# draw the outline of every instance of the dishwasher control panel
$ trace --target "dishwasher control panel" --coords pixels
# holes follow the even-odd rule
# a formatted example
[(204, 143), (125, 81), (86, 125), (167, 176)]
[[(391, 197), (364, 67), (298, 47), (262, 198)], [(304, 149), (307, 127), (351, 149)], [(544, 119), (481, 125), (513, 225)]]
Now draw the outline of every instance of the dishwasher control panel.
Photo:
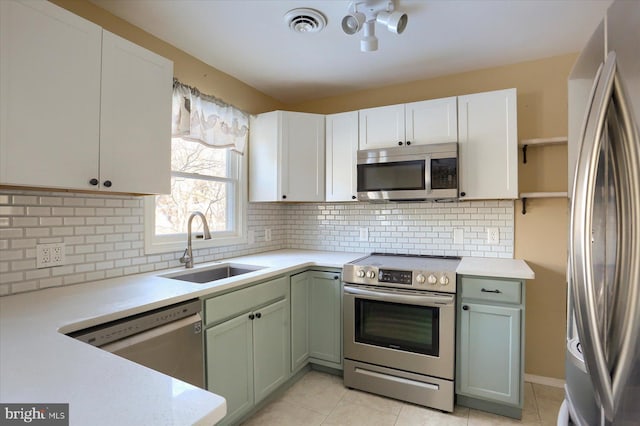
[(174, 322), (193, 315), (201, 311), (201, 301), (196, 299), (176, 304), (120, 319), (68, 334), (71, 337), (94, 346), (100, 347), (127, 337)]

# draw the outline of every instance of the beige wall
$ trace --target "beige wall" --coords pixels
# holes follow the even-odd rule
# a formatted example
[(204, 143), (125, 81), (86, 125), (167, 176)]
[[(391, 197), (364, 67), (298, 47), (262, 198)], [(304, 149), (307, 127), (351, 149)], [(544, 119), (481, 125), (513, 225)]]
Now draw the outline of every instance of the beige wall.
[[(198, 87), (202, 92), (216, 96), (248, 112), (255, 113), (278, 109), (325, 113), (348, 111), (363, 108), (515, 87), (518, 92), (518, 139), (559, 136), (567, 134), (567, 76), (577, 56), (574, 54), (463, 73), (364, 91), (292, 105), (285, 105), (137, 28), (84, 0), (50, 0), (98, 24), (108, 30), (173, 60), (175, 76), (185, 83)], [(562, 199), (528, 201), (526, 215), (521, 215), (521, 202), (515, 204), (515, 256), (526, 260), (536, 273), (536, 279), (527, 283), (526, 373), (549, 377), (564, 378), (564, 356), (566, 288), (565, 280), (567, 227), (567, 201)], [(527, 163), (519, 165), (520, 192), (543, 191), (566, 191), (566, 146), (530, 148)]]
[(174, 64), (174, 76), (184, 83), (196, 87), (205, 94), (212, 95), (249, 113), (259, 113), (277, 109), (283, 109), (283, 104), (271, 97), (266, 95), (231, 76), (220, 71), (210, 66), (182, 51), (100, 8), (86, 0), (49, 0), (52, 2), (99, 25), (105, 29), (172, 60)]

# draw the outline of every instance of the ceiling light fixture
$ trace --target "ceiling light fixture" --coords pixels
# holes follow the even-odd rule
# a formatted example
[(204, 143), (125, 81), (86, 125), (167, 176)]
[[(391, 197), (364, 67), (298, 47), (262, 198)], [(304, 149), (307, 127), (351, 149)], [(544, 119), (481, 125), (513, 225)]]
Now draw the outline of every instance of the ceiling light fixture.
[(375, 35), (375, 23), (377, 22), (383, 25), (391, 32), (395, 34), (401, 34), (406, 28), (408, 21), (408, 17), (406, 13), (395, 10), (395, 0), (363, 0), (359, 1), (352, 1), (349, 6), (349, 12), (342, 20), (342, 28), (345, 33), (349, 35), (357, 34), (364, 27), (364, 35), (361, 41), (361, 51), (365, 52), (378, 50), (378, 40)]

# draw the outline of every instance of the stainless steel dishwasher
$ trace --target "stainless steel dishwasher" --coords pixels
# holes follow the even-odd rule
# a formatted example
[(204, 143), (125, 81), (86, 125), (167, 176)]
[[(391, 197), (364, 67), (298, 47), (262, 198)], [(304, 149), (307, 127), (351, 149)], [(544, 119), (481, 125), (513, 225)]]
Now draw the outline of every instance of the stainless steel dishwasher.
[(132, 361), (199, 387), (204, 388), (204, 375), (201, 306), (200, 300), (190, 300), (96, 326), (69, 334), (69, 336), (118, 355)]

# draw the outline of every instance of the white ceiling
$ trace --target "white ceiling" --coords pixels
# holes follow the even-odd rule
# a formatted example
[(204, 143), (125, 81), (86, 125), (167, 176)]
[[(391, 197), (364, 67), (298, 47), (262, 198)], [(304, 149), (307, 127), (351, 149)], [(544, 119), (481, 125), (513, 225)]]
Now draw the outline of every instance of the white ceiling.
[[(340, 23), (348, 8), (349, 0), (91, 0), (92, 2), (216, 68), (285, 103), (295, 103), (373, 87), (411, 81), (580, 51), (613, 0), (397, 0), (397, 9), (406, 12), (409, 18), (407, 28), (402, 35), (392, 34), (380, 25), (376, 24), (376, 34), (379, 39), (379, 51), (360, 52), (360, 33), (350, 36), (342, 32)], [(297, 7), (315, 8), (327, 17), (327, 26), (321, 33), (291, 33), (283, 18), (286, 12)]]

